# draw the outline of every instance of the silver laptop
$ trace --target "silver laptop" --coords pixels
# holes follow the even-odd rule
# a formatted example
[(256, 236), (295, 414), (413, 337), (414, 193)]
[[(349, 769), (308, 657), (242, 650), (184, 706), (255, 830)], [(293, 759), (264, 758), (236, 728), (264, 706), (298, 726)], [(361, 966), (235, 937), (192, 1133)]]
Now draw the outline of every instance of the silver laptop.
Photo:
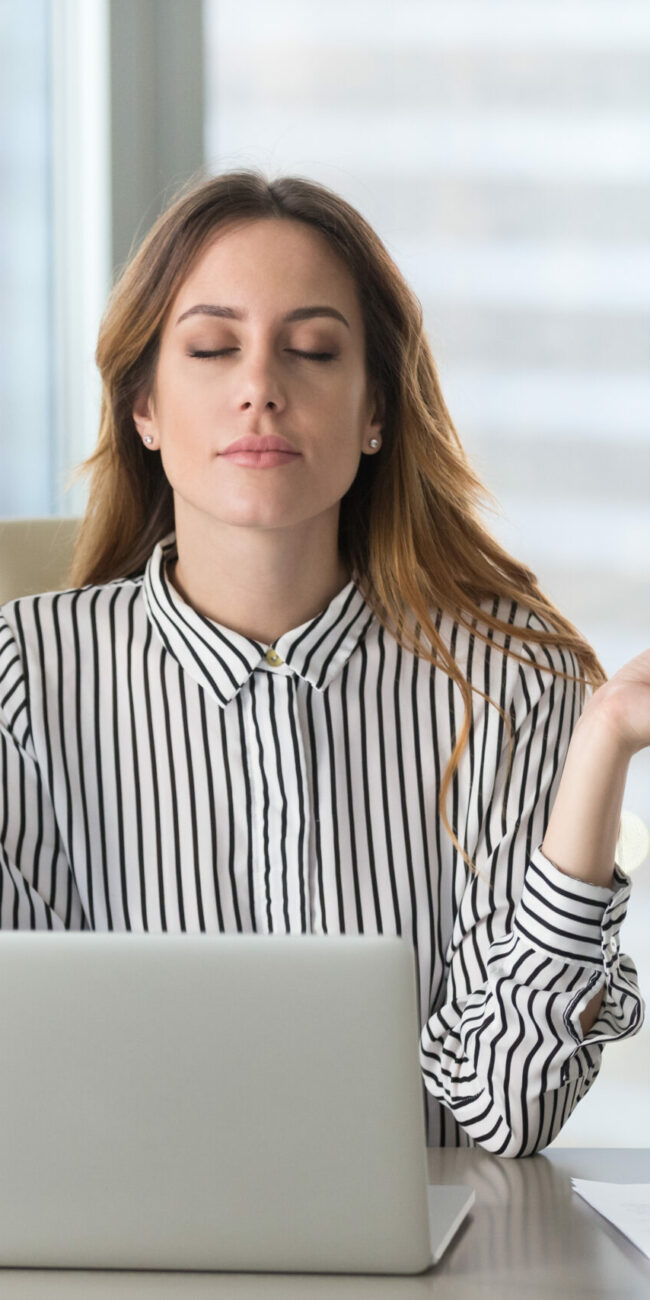
[(12, 931), (0, 933), (0, 1266), (419, 1274), (437, 1262), (475, 1200), (466, 1186), (427, 1186), (423, 1091), (419, 1063), (414, 950), (408, 940), (392, 936), (158, 934)]

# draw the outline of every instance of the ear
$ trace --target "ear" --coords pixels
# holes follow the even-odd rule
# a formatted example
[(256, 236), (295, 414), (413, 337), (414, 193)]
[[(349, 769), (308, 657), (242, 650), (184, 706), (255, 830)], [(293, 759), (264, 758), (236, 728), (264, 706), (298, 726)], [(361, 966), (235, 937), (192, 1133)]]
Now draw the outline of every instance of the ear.
[(370, 418), (367, 428), (367, 435), (372, 436), (382, 433), (385, 416), (385, 402), (383, 394), (377, 390), (373, 390), (369, 406)]
[(151, 395), (143, 390), (136, 398), (132, 410), (133, 419), (139, 434), (142, 438), (145, 434), (154, 432), (155, 416), (153, 401)]

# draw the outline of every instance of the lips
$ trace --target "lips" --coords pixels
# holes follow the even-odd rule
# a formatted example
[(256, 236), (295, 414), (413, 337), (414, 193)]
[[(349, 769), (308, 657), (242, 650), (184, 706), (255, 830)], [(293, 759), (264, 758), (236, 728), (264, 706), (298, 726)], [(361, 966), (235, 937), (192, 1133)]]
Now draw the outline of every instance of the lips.
[(246, 436), (239, 439), (229, 445), (221, 454), (228, 455), (240, 452), (252, 452), (256, 453), (271, 452), (281, 452), (296, 455), (300, 455), (285, 438), (275, 435), (254, 437)]
[(272, 450), (274, 451), (245, 451), (239, 450), (227, 454), (222, 457), (231, 461), (233, 465), (261, 469), (283, 465), (287, 466), (300, 458), (300, 453)]

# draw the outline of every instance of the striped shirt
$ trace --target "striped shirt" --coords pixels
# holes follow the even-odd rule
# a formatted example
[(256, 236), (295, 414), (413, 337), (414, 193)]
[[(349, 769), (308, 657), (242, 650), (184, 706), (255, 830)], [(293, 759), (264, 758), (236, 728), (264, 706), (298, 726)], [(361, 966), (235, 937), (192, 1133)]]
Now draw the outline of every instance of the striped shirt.
[[(419, 1047), (428, 1146), (480, 1146), (504, 1156), (527, 1155), (551, 1142), (598, 1074), (604, 1043), (636, 1033), (645, 1012), (634, 964), (618, 947), (630, 891), (630, 878), (616, 865), (612, 890), (582, 882), (556, 869), (540, 850), (585, 688), (540, 670), (541, 663), (578, 673), (573, 654), (489, 632), (489, 645), (439, 610), (434, 625), (469, 680), (502, 706), (513, 727), (514, 753), (509, 782), (507, 732), (499, 712), (473, 691), (470, 737), (449, 791), (448, 818), (481, 875), (471, 874), (439, 818), (437, 792), (464, 718), (463, 695), (441, 668), (400, 647), (350, 580), (317, 616), (267, 646), (198, 613), (172, 586), (166, 565), (177, 556), (174, 531), (156, 545), (141, 576), (12, 600), (0, 609), (0, 928), (402, 935), (413, 944), (421, 1031)], [(532, 610), (508, 598), (482, 605), (510, 624), (549, 629)], [(584, 1038), (578, 1016), (604, 981), (607, 990), (597, 1020)], [(524, 665), (500, 651), (507, 643), (527, 658)]]

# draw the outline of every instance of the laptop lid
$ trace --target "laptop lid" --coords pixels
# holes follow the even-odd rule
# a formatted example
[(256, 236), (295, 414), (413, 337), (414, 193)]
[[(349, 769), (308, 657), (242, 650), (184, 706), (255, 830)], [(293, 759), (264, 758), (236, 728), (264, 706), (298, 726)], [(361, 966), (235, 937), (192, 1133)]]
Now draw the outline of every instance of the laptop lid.
[(0, 1041), (3, 1045), (0, 1075), (0, 1265), (62, 1267), (349, 1272), (420, 1272), (432, 1263), (414, 951), (408, 940), (392, 936), (158, 934), (19, 931), (0, 933)]

